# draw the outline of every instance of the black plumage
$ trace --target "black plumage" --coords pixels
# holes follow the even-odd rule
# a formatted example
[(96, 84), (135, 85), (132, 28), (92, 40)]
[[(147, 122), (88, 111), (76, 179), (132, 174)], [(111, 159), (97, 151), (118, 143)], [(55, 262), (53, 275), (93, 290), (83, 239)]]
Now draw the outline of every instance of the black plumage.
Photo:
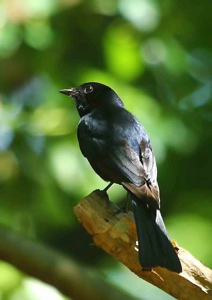
[(124, 104), (116, 93), (109, 86), (94, 82), (88, 82), (74, 88), (59, 91), (74, 98), (78, 112), (81, 118), (78, 127), (77, 134), (81, 151), (88, 160), (95, 171), (102, 179), (114, 183), (121, 184), (130, 194), (132, 202), (132, 206), (135, 218), (139, 243), (139, 259), (143, 269), (150, 269), (157, 266), (166, 267), (167, 269), (180, 273), (182, 269), (179, 259), (168, 237), (167, 232), (160, 211), (160, 202), (159, 189), (157, 181), (157, 169), (155, 159), (149, 139), (141, 123), (128, 111), (124, 108)]

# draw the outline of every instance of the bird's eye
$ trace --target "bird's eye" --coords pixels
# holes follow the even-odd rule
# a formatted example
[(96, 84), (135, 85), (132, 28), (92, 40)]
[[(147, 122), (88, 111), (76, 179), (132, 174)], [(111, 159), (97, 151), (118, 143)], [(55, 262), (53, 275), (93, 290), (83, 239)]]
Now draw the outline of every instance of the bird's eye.
[(93, 87), (90, 85), (89, 85), (84, 89), (84, 93), (87, 94), (92, 92), (93, 91)]

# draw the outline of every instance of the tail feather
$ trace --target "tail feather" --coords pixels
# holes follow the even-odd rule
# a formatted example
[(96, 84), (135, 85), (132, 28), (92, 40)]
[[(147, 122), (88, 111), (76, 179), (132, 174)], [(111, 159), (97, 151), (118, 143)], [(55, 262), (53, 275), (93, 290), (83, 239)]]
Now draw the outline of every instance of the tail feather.
[(157, 266), (164, 267), (172, 271), (179, 273), (182, 271), (182, 267), (174, 248), (171, 243), (166, 230), (160, 211), (161, 210), (149, 208), (141, 202), (141, 200), (133, 196), (132, 197), (132, 204), (134, 213), (138, 236), (139, 244), (139, 260), (143, 269), (150, 269)]

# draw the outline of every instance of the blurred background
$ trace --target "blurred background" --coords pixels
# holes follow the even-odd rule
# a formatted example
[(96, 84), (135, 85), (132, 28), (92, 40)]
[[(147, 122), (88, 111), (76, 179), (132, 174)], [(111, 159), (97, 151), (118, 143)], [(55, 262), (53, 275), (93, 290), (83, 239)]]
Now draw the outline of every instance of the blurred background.
[[(110, 86), (119, 94), (128, 109), (135, 114), (145, 127), (151, 140), (157, 160), (158, 168), (158, 178), (161, 191), (162, 211), (170, 236), (206, 265), (212, 267), (210, 244), (211, 234), (211, 223), (212, 117), (212, 57), (211, 18), (212, 4), (211, 0), (194, 1), (154, 0), (83, 0), (0, 0), (0, 222), (61, 252), (85, 265), (95, 268), (103, 274), (106, 278), (140, 299), (174, 299), (161, 291), (137, 278), (123, 266), (94, 246), (91, 239), (78, 222), (73, 212), (73, 207), (85, 196), (95, 189), (105, 187), (105, 183), (94, 173), (79, 151), (76, 135), (76, 130), (79, 119), (73, 101), (57, 92), (63, 88), (72, 87), (87, 81), (97, 81)], [(47, 298), (57, 300), (65, 299), (63, 295), (40, 282), (23, 274), (10, 265), (0, 261), (0, 299), (42, 300)], [(113, 186), (109, 192), (111, 201), (122, 203), (126, 198), (126, 194), (121, 187)]]

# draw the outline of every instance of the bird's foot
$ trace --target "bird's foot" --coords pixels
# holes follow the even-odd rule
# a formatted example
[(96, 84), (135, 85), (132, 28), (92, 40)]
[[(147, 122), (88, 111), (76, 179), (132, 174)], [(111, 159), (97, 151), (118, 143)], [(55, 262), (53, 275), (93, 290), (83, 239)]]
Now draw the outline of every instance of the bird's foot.
[(100, 190), (98, 189), (94, 191), (97, 193), (102, 197), (109, 203), (109, 198), (107, 192), (109, 188), (114, 184), (112, 182), (108, 184), (103, 190)]
[(110, 182), (102, 191), (102, 192), (107, 193), (107, 192), (109, 189), (113, 184), (113, 182)]

